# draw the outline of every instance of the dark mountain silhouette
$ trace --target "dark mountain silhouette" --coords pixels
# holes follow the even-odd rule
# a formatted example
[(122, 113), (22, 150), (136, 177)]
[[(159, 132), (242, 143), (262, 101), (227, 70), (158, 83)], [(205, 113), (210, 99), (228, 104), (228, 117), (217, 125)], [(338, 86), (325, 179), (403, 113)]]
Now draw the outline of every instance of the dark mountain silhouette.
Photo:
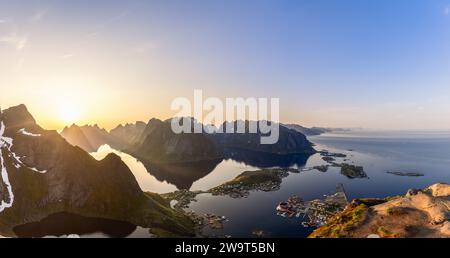
[(185, 215), (172, 210), (164, 200), (157, 195), (142, 192), (136, 180), (130, 170), (116, 154), (110, 154), (101, 161), (96, 160), (82, 149), (71, 145), (55, 131), (44, 130), (37, 124), (24, 105), (21, 105), (4, 110), (0, 115), (0, 155), (1, 159), (0, 214), (0, 231), (3, 236), (14, 235), (12, 228), (26, 222), (39, 221), (54, 213), (65, 212), (83, 216), (118, 220), (128, 222), (138, 226), (158, 228), (181, 235), (191, 235), (193, 224)]
[[(130, 154), (144, 162), (154, 164), (187, 163), (217, 160), (224, 157), (223, 153), (231, 149), (236, 149), (276, 155), (309, 154), (315, 153), (311, 143), (306, 139), (305, 135), (294, 129), (290, 129), (283, 125), (279, 126), (279, 141), (274, 144), (261, 144), (260, 139), (265, 134), (248, 132), (249, 123), (258, 123), (246, 121), (246, 132), (229, 134), (223, 133), (209, 134), (205, 132), (201, 133), (183, 133), (177, 134), (172, 131), (170, 120), (162, 121), (158, 119), (151, 119), (148, 123), (138, 122), (131, 124), (120, 125), (109, 132), (96, 126), (84, 126), (80, 127), (73, 125), (64, 129), (61, 133), (72, 145), (79, 146), (89, 152), (96, 151), (102, 144), (108, 144), (112, 147)], [(324, 131), (319, 129), (311, 129), (310, 133)], [(237, 121), (228, 123), (236, 127)], [(221, 126), (224, 132), (226, 123)], [(197, 123), (192, 118), (191, 123)]]
[(163, 121), (156, 119), (150, 120), (140, 138), (135, 144), (128, 149), (132, 155), (143, 161), (159, 164), (182, 163), (188, 163), (205, 161), (222, 160), (222, 154), (220, 150), (212, 140), (207, 135), (203, 134), (185, 133), (177, 134), (172, 131), (170, 121)]
[(233, 122), (226, 122), (221, 127), (221, 131), (226, 132), (227, 126), (233, 126), (237, 132), (238, 123), (245, 123), (245, 133), (222, 133), (210, 135), (221, 149), (235, 149), (279, 155), (304, 154), (313, 154), (316, 152), (312, 147), (312, 143), (307, 140), (304, 134), (287, 128), (281, 125), (279, 127), (279, 136), (278, 141), (274, 144), (261, 144), (261, 137), (265, 135), (259, 131), (256, 133), (248, 133), (252, 123), (256, 124), (258, 122), (252, 121), (235, 121)]

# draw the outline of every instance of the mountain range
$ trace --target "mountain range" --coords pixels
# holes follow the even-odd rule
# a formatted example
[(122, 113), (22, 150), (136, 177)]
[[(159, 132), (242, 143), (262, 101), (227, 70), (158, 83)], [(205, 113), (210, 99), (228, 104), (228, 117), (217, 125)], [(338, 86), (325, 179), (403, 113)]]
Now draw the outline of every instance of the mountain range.
[[(316, 152), (303, 133), (280, 124), (279, 139), (276, 144), (261, 144), (260, 140), (263, 135), (259, 132), (253, 133), (236, 133), (232, 134), (220, 133), (209, 134), (205, 133), (185, 133), (177, 134), (172, 131), (170, 120), (162, 121), (158, 119), (151, 119), (147, 124), (143, 122), (129, 123), (124, 125), (120, 125), (108, 132), (96, 125), (92, 126), (87, 125), (83, 126), (74, 125), (64, 128), (61, 134), (68, 142), (83, 149), (88, 152), (96, 151), (101, 145), (106, 144), (121, 151), (128, 153), (145, 163), (160, 164), (177, 164), (219, 160), (227, 157), (226, 153), (232, 150), (243, 150), (262, 154), (285, 155), (304, 154), (309, 155)], [(246, 121), (247, 125), (252, 122)]]
[(333, 131), (332, 130), (332, 129), (316, 127), (309, 128), (296, 124), (283, 124), (284, 127), (294, 130), (305, 135), (306, 136), (312, 136), (319, 135)]

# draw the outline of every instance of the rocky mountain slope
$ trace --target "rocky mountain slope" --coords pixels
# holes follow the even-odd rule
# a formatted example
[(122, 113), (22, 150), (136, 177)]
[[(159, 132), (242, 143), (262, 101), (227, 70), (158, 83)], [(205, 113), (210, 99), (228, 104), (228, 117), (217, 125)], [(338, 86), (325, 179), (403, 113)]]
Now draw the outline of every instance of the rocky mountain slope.
[(140, 138), (135, 145), (129, 148), (130, 153), (138, 159), (154, 163), (188, 163), (212, 160), (222, 159), (222, 155), (221, 151), (211, 139), (206, 134), (185, 133), (177, 134), (172, 131), (170, 121), (163, 121), (156, 119), (150, 120)]
[(12, 231), (15, 226), (28, 222), (40, 220), (51, 214), (62, 212), (67, 212), (84, 216), (112, 219), (129, 222), (138, 226), (157, 228), (180, 235), (192, 235), (193, 231), (192, 221), (182, 214), (174, 211), (158, 195), (143, 193), (132, 173), (116, 154), (111, 154), (100, 161), (96, 160), (83, 150), (70, 144), (55, 131), (43, 130), (36, 122), (23, 104), (2, 111), (0, 115), (0, 163), (1, 167), (0, 194), (0, 231), (3, 236), (13, 235)]
[(309, 237), (352, 237), (357, 238), (376, 237), (403, 238), (422, 237), (433, 238), (450, 237), (450, 184), (439, 183), (421, 190), (410, 189), (405, 196), (394, 197), (383, 199), (358, 199), (353, 201), (343, 212), (336, 215), (324, 226), (319, 228), (312, 233)]
[(137, 121), (136, 123), (128, 123), (124, 125), (119, 125), (115, 128), (110, 131), (110, 145), (115, 148), (122, 150), (129, 148), (139, 143), (139, 141), (142, 141), (141, 137), (147, 125), (146, 123), (141, 121)]
[[(281, 124), (279, 127), (279, 140), (274, 144), (261, 144), (261, 137), (265, 135), (259, 131), (256, 133), (248, 133), (251, 123), (258, 123), (253, 121), (245, 121), (246, 133), (224, 133), (211, 135), (221, 149), (235, 149), (244, 150), (263, 153), (267, 153), (279, 155), (306, 154), (313, 154), (316, 152), (312, 147), (312, 143), (306, 139), (305, 135), (294, 130), (289, 129)], [(221, 127), (222, 131), (226, 132), (227, 123), (224, 123)], [(231, 124), (236, 130), (238, 121), (231, 122)]]

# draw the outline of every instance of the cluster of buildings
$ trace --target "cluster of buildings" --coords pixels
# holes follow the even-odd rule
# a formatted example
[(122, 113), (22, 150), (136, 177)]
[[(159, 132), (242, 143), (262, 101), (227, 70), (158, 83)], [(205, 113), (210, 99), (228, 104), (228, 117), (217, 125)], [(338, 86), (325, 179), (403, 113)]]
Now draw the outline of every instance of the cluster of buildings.
[(295, 195), (288, 198), (287, 202), (280, 202), (276, 208), (278, 215), (285, 217), (301, 217), (302, 221), (301, 224), (306, 227), (318, 227), (323, 225), (327, 222), (329, 218), (333, 216), (337, 213), (345, 209), (346, 205), (349, 203), (342, 184), (337, 185), (336, 193), (332, 195), (325, 195), (325, 199), (318, 199), (310, 201), (303, 201), (302, 199)]

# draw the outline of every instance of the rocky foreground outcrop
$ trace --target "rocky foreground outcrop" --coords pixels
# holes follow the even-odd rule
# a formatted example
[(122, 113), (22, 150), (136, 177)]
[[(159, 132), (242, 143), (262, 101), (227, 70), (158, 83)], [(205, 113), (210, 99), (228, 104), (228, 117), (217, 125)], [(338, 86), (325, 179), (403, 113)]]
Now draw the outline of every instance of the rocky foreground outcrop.
[(450, 184), (439, 183), (421, 190), (410, 189), (405, 196), (393, 197), (382, 199), (358, 199), (354, 200), (348, 205), (344, 211), (336, 215), (328, 221), (326, 225), (315, 230), (309, 237), (342, 237), (355, 238), (378, 237), (401, 238), (411, 238), (418, 237), (433, 238), (450, 237)]
[(184, 215), (171, 209), (169, 205), (160, 197), (156, 194), (143, 193), (132, 173), (118, 155), (110, 154), (101, 161), (96, 160), (81, 148), (71, 145), (55, 131), (45, 130), (39, 126), (23, 104), (4, 110), (0, 114), (0, 235), (13, 236), (14, 227), (26, 223), (40, 220), (54, 213), (65, 212), (91, 217), (111, 219), (129, 222), (133, 224), (148, 228), (155, 228), (178, 235), (189, 236), (193, 235), (193, 222)]

